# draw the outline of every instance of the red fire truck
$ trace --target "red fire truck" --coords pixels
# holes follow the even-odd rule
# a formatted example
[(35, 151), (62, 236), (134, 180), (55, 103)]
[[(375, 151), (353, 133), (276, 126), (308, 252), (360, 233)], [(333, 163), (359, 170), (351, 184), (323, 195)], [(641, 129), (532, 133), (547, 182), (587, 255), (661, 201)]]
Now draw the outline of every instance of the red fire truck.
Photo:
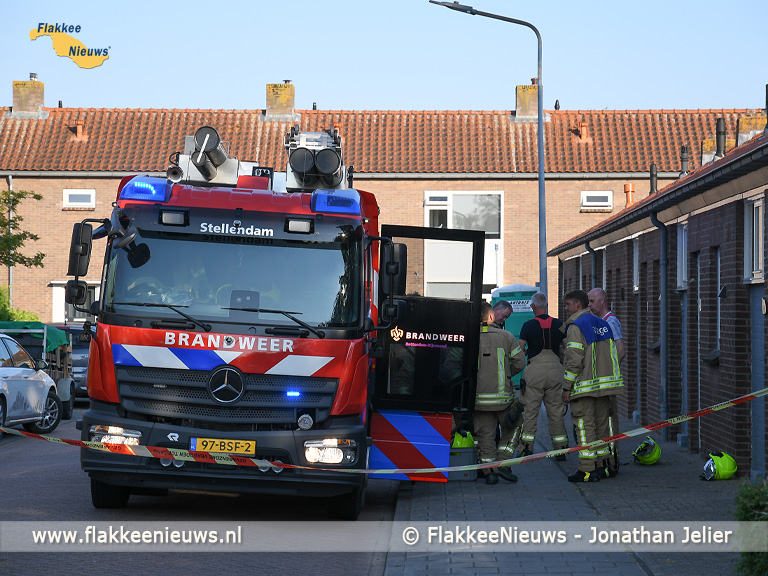
[[(205, 461), (139, 457), (82, 449), (81, 466), (90, 476), (94, 507), (125, 507), (131, 494), (161, 494), (170, 489), (328, 496), (331, 516), (355, 519), (363, 504), (367, 475), (332, 470), (417, 464), (448, 465), (451, 411), (471, 409), (477, 353), (479, 282), (473, 282), (472, 295), (462, 301), (406, 295), (406, 242), (423, 242), (426, 237), (470, 243), (475, 276), (482, 259), (482, 233), (393, 227), (404, 243), (380, 236), (377, 204), (373, 194), (351, 188), (338, 133), (303, 133), (296, 127), (284, 138), (288, 159), (284, 191), (273, 191), (274, 170), (231, 157), (215, 129), (206, 126), (185, 139), (184, 151), (173, 154), (166, 178), (134, 176), (122, 180), (110, 219), (86, 219), (74, 226), (66, 299), (77, 307), (85, 305), (85, 282), (94, 239), (106, 238), (100, 299), (87, 310), (97, 318), (88, 367), (90, 406), (79, 424), (83, 440), (247, 456), (272, 463), (261, 467), (234, 466)], [(405, 443), (420, 457), (398, 457)], [(408, 415), (416, 417), (419, 439), (407, 432), (415, 425)], [(423, 425), (430, 422), (432, 432), (423, 436)], [(381, 442), (370, 438), (383, 429)], [(446, 480), (439, 473), (426, 479)]]

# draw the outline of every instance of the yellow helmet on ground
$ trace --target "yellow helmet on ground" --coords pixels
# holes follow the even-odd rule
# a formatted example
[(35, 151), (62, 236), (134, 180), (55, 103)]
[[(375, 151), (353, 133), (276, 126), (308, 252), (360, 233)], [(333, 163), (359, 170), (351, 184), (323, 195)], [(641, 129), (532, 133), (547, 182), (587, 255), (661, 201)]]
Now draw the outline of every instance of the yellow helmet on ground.
[(731, 478), (737, 472), (737, 466), (735, 460), (728, 454), (723, 452), (709, 453), (710, 458), (704, 466), (704, 471), (700, 478), (707, 480), (723, 480)]
[(644, 465), (651, 465), (657, 462), (660, 458), (661, 454), (661, 450), (658, 444), (649, 436), (647, 436), (645, 441), (638, 446), (633, 453), (635, 460)]

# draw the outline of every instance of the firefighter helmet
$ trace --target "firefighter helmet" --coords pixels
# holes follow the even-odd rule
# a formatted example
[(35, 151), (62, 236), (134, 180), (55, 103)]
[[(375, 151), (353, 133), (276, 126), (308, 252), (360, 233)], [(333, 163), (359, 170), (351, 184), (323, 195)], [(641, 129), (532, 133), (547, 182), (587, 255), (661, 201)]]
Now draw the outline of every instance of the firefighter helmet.
[(638, 446), (633, 453), (635, 460), (644, 465), (651, 465), (657, 462), (660, 458), (661, 450), (658, 444), (649, 436), (647, 436), (645, 441)]
[(471, 432), (460, 430), (455, 433), (452, 445), (453, 448), (470, 448), (474, 447), (474, 440)]
[(737, 472), (737, 466), (735, 460), (728, 454), (723, 452), (709, 453), (710, 458), (704, 466), (704, 471), (700, 478), (707, 480), (723, 480), (731, 478)]

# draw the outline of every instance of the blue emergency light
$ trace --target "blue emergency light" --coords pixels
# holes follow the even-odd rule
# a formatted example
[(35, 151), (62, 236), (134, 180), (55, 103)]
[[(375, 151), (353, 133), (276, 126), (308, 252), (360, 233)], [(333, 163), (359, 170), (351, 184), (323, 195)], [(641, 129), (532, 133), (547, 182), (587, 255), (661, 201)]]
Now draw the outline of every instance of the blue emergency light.
[(317, 189), (312, 193), (311, 204), (311, 210), (315, 212), (340, 214), (361, 215), (361, 210), (360, 205), (361, 201), (360, 196), (357, 190), (351, 189), (340, 190), (336, 189)]
[(287, 391), (286, 394), (287, 397), (300, 397), (301, 393), (298, 391)]
[(141, 176), (132, 179), (124, 186), (120, 193), (120, 199), (125, 200), (135, 200), (161, 202), (167, 202), (171, 193), (171, 188), (165, 178), (152, 177), (146, 176)]

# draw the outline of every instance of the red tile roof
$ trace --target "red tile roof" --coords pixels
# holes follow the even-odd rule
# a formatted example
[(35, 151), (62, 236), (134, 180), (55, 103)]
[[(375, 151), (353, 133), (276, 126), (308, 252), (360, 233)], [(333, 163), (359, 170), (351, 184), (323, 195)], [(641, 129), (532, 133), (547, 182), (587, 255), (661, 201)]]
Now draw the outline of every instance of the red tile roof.
[[(282, 139), (293, 122), (266, 120), (262, 110), (95, 109), (51, 108), (45, 120), (7, 118), (0, 108), (0, 171), (165, 171), (170, 153), (183, 149), (184, 136), (207, 124), (215, 127), (229, 144), (233, 156), (282, 170), (287, 160)], [(356, 173), (456, 173), (537, 173), (536, 121), (517, 122), (508, 111), (343, 111), (297, 110), (302, 131), (321, 131), (337, 125), (342, 136), (347, 165), (354, 165)], [(739, 120), (763, 111), (743, 110), (545, 111), (546, 172), (552, 173), (646, 172), (653, 161), (660, 171), (678, 171), (680, 146), (689, 145), (691, 152), (690, 170), (701, 165), (701, 141), (714, 136), (716, 118), (724, 117), (729, 139), (735, 137)], [(78, 119), (83, 121), (84, 136), (78, 139), (75, 132)]]

